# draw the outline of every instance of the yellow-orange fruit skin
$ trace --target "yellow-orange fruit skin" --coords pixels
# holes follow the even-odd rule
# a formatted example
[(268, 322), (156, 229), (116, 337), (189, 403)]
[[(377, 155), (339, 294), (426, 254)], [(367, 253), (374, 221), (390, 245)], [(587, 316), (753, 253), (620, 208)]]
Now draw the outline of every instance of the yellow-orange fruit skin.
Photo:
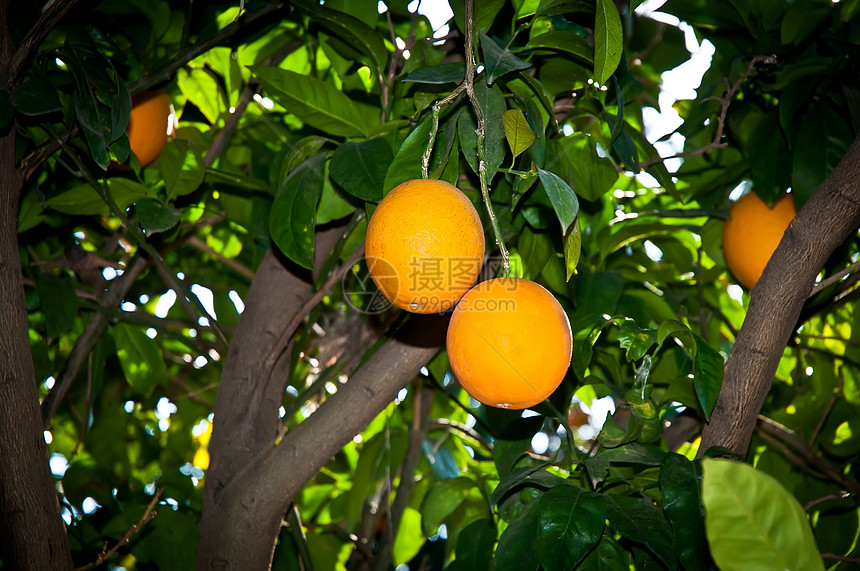
[(127, 130), (131, 150), (137, 157), (142, 167), (148, 165), (158, 158), (168, 141), (168, 133), (170, 110), (170, 98), (165, 90), (157, 90), (136, 95), (132, 101), (132, 109)]
[(502, 408), (519, 409), (531, 407), (545, 400), (561, 383), (569, 367), (572, 353), (572, 335), (569, 320), (561, 305), (550, 292), (535, 282), (516, 278), (496, 278), (478, 284), (464, 296), (454, 311), (448, 328), (446, 345), (450, 367), (461, 385), (472, 397), (486, 405)]
[(723, 230), (723, 250), (727, 265), (731, 272), (744, 287), (751, 289), (758, 281), (768, 261), (778, 245), (790, 222), (797, 214), (791, 194), (784, 196), (771, 209), (754, 192), (750, 192), (735, 202), (729, 210), (730, 219), (725, 222)]
[(459, 189), (444, 181), (419, 179), (405, 182), (391, 190), (377, 206), (368, 224), (365, 245), (365, 254), (372, 279), (381, 292), (395, 305), (410, 312), (427, 314), (444, 312), (452, 308), (477, 280), (483, 261), (485, 242), (480, 218), (473, 204)]

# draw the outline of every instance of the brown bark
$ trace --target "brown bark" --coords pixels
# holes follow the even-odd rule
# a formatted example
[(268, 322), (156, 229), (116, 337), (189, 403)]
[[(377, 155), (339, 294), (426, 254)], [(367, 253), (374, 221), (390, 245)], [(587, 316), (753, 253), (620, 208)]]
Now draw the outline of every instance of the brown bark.
[[(197, 569), (261, 569), (269, 566), (284, 514), (297, 491), (350, 439), (361, 430), (415, 375), (417, 371), (438, 349), (439, 344), (417, 347), (404, 341), (390, 340), (337, 393), (329, 398), (311, 417), (285, 436), (277, 447), (272, 446), (280, 428), (278, 413), (287, 380), (289, 347), (272, 370), (266, 370), (265, 364), (283, 329), (313, 294), (312, 286), (303, 273), (282, 263), (273, 253), (268, 252), (253, 282), (223, 370), (216, 405), (198, 548)], [(336, 229), (317, 236), (318, 269), (339, 235)]]
[(704, 428), (700, 453), (713, 446), (724, 447), (739, 455), (746, 455), (759, 412), (767, 395), (784, 349), (793, 332), (802, 309), (813, 287), (817, 275), (830, 255), (860, 224), (860, 137), (857, 138), (838, 165), (813, 194), (789, 226), (757, 285), (752, 289), (750, 305), (745, 320), (726, 364), (723, 385), (710, 421)]
[[(30, 348), (21, 269), (17, 239), (17, 219), (23, 179), (15, 164), (15, 123), (0, 133), (0, 325), (0, 467), (0, 558), (5, 568), (26, 570), (72, 569), (72, 559), (52, 475), (49, 470), (47, 448), (43, 433), (36, 381)], [(0, 5), (0, 88), (7, 89), (17, 84), (19, 74), (10, 72), (13, 62), (26, 61), (29, 50), (14, 51), (6, 19), (8, 0), (1, 0)]]

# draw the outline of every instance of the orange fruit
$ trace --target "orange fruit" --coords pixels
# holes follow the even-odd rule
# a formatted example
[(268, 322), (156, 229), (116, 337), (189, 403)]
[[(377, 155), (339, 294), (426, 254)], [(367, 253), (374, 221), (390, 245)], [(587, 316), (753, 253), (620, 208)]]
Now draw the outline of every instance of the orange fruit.
[(450, 365), (461, 386), (475, 399), (489, 406), (513, 409), (527, 408), (543, 401), (558, 387), (568, 370), (572, 353), (572, 335), (569, 320), (561, 305), (550, 292), (535, 282), (517, 278), (495, 278), (476, 285), (462, 298), (454, 311), (448, 327), (446, 346)]
[(152, 163), (160, 154), (168, 142), (168, 138), (170, 110), (170, 99), (165, 89), (140, 93), (132, 98), (132, 107), (127, 132), (129, 139), (131, 151), (137, 156), (142, 167)]
[(459, 189), (444, 181), (419, 179), (405, 182), (391, 190), (378, 205), (369, 222), (366, 235), (366, 258), (371, 277), (378, 288), (393, 304), (407, 311), (426, 314), (443, 312), (453, 307), (475, 282), (482, 266), (485, 244), (481, 221), (473, 204)]
[(796, 214), (792, 195), (785, 195), (771, 208), (753, 191), (738, 199), (729, 209), (730, 219), (725, 222), (723, 230), (723, 250), (728, 268), (741, 284), (750, 290), (757, 283), (768, 261), (778, 245), (787, 227)]

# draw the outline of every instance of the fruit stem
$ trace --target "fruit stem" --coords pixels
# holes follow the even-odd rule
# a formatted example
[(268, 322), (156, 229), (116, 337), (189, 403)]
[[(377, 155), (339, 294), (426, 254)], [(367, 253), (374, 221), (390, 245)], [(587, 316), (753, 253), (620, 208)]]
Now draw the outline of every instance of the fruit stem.
[(465, 0), (465, 40), (466, 74), (463, 84), (475, 112), (477, 123), (476, 135), (477, 139), (477, 150), (479, 167), (478, 172), (483, 200), (489, 216), (496, 243), (499, 248), (502, 259), (502, 275), (506, 277), (510, 275), (510, 266), (509, 255), (503, 240), (501, 230), (489, 196), (489, 190), (487, 178), (487, 168), (484, 144), (485, 130), (485, 121), (483, 111), (475, 95), (474, 88), (475, 66), (473, 34), (474, 0)]

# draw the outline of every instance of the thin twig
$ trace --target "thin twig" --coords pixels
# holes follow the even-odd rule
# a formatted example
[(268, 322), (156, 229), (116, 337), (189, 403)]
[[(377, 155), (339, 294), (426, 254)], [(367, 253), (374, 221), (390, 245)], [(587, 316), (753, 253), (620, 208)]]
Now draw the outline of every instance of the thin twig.
[[(108, 315), (104, 312), (96, 312), (90, 319), (83, 332), (77, 339), (58, 377), (54, 387), (43, 401), (42, 406), (43, 417), (46, 427), (50, 422), (64, 396), (68, 391), (72, 381), (77, 375), (86, 357), (92, 350), (98, 340), (108, 325)], [(136, 256), (125, 271), (113, 281), (111, 286), (101, 300), (100, 306), (109, 309), (115, 309), (120, 303), (136, 279), (149, 263), (144, 258)]]
[(724, 131), (727, 112), (732, 100), (737, 92), (757, 65), (761, 63), (770, 65), (776, 63), (776, 55), (756, 56), (750, 62), (746, 70), (733, 86), (729, 86), (727, 78), (723, 79), (727, 90), (724, 96), (720, 98), (715, 98), (721, 105), (721, 110), (718, 118), (717, 129), (713, 141), (703, 147), (665, 157), (653, 157), (640, 162), (639, 166), (643, 169), (656, 164), (672, 159), (700, 155), (715, 149), (725, 148), (728, 144), (721, 141)]
[(790, 430), (778, 423), (759, 414), (756, 426), (763, 434), (770, 435), (791, 446), (803, 460), (841, 487), (855, 495), (860, 494), (860, 484), (848, 479), (826, 461), (815, 453), (813, 449)]
[(860, 564), (860, 558), (855, 558), (833, 554), (834, 553), (822, 553), (821, 555), (822, 559), (839, 561), (842, 562)]
[(813, 297), (830, 285), (841, 280), (846, 276), (859, 269), (860, 269), (860, 260), (857, 260), (849, 266), (829, 277), (823, 280), (814, 286), (808, 297)]
[(19, 45), (10, 63), (7, 76), (13, 85), (19, 81), (23, 75), (24, 67), (29, 61), (37, 49), (50, 32), (79, 0), (51, 0), (42, 7), (42, 12), (38, 20), (30, 29)]
[(191, 236), (187, 241), (187, 244), (203, 252), (210, 254), (222, 263), (248, 279), (253, 279), (255, 273), (250, 269), (241, 264), (234, 259), (229, 258), (218, 252), (201, 240), (195, 236)]
[(270, 371), (274, 369), (275, 364), (288, 345), (290, 340), (301, 322), (305, 319), (312, 309), (318, 305), (323, 298), (330, 293), (332, 289), (364, 254), (364, 245), (362, 244), (341, 266), (331, 273), (325, 283), (305, 302), (285, 328), (277, 341), (273, 346), (272, 350), (266, 360), (263, 371)]
[(133, 525), (117, 543), (109, 550), (102, 552), (95, 561), (75, 569), (74, 571), (85, 571), (99, 566), (116, 553), (118, 549), (124, 545), (130, 540), (132, 536), (139, 532), (142, 528), (145, 525), (155, 517), (158, 513), (153, 511), (160, 497), (165, 488), (161, 488), (157, 492), (147, 507), (143, 515), (137, 524)]
[(820, 503), (833, 500), (843, 500), (854, 495), (850, 493), (845, 491), (839, 491), (816, 499), (809, 502), (803, 506), (804, 511), (807, 511), (811, 508)]

